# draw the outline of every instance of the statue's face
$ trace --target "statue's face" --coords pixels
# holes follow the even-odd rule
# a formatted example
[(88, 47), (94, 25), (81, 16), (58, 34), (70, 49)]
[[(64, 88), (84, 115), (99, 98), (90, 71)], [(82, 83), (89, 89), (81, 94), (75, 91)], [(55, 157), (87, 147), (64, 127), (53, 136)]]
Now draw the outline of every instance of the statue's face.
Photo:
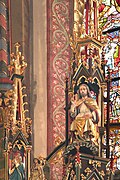
[(36, 159), (34, 159), (34, 163), (37, 164), (38, 162), (38, 160)]
[(87, 90), (86, 86), (82, 85), (81, 85), (79, 89), (81, 97), (82, 96), (83, 97), (87, 96)]

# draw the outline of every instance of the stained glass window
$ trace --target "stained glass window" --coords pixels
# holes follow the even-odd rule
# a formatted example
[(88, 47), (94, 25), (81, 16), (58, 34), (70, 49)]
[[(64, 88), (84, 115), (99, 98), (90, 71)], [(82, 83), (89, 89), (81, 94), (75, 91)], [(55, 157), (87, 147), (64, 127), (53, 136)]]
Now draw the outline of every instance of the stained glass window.
[(111, 120), (110, 118), (111, 122), (115, 123), (113, 122), (120, 122), (120, 95), (118, 91), (114, 92), (114, 89), (111, 93), (110, 97), (111, 103), (110, 102), (111, 110), (110, 116)]
[[(119, 81), (120, 73), (120, 6), (119, 1), (115, 0), (103, 0), (101, 5), (99, 9), (100, 15), (100, 27), (102, 30), (103, 34), (103, 38), (102, 38), (106, 44), (104, 47), (105, 57), (106, 66), (105, 70), (105, 74), (106, 78), (108, 78), (107, 74), (108, 66), (110, 69), (110, 113), (110, 135), (109, 139), (110, 151), (111, 165), (110, 165), (113, 170), (119, 169), (120, 171), (120, 129), (119, 131), (120, 121), (120, 79)], [(105, 122), (106, 124), (107, 114), (107, 102), (105, 102), (104, 111)], [(107, 90), (106, 88), (104, 96), (106, 97)]]

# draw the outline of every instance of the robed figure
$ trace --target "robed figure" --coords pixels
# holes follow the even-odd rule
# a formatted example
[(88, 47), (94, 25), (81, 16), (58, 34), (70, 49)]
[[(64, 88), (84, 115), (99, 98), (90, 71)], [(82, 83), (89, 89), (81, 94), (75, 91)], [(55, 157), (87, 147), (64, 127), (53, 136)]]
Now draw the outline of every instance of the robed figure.
[(41, 160), (36, 158), (34, 158), (34, 160), (32, 161), (34, 161), (31, 171), (31, 175), (30, 180), (45, 180), (44, 169), (43, 171), (44, 164), (42, 158)]
[(12, 169), (11, 167), (9, 179), (12, 180), (25, 180), (26, 179), (25, 176), (25, 171), (22, 161), (22, 156), (21, 158), (20, 154), (17, 154), (13, 160), (12, 165)]
[(96, 143), (98, 142), (98, 123), (100, 119), (100, 111), (98, 106), (96, 100), (92, 98), (90, 92), (89, 87), (85, 84), (81, 84), (79, 87), (79, 92), (78, 94), (79, 96), (78, 100), (72, 101), (71, 104), (71, 117), (74, 119), (71, 125), (70, 130), (78, 134), (78, 136), (83, 138), (86, 140), (91, 140)]

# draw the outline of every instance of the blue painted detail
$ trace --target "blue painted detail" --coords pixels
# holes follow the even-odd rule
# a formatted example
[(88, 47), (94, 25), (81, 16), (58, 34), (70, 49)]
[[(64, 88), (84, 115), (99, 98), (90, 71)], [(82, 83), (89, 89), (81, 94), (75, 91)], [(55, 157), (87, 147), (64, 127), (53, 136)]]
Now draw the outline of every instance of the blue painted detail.
[(10, 84), (2, 84), (4, 83), (0, 84), (0, 90), (7, 90), (12, 89), (12, 85)]
[(0, 2), (0, 14), (4, 15), (6, 18), (6, 7), (2, 4)]
[(0, 51), (2, 49), (6, 51), (7, 53), (7, 43), (5, 39), (0, 39)]

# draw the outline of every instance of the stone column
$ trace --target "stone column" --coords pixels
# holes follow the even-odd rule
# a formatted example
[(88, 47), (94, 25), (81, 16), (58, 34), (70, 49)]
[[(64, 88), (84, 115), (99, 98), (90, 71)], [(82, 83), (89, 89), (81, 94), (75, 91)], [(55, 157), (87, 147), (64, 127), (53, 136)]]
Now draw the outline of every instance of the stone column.
[(33, 0), (33, 68), (33, 79), (32, 84), (33, 92), (33, 99), (32, 103), (34, 110), (33, 114), (34, 122), (33, 128), (34, 134), (34, 157), (37, 157), (41, 155), (42, 157), (46, 157), (47, 153), (47, 44), (46, 37), (47, 31), (46, 18), (47, 20), (46, 13), (46, 1), (35, 0), (34, 2)]

